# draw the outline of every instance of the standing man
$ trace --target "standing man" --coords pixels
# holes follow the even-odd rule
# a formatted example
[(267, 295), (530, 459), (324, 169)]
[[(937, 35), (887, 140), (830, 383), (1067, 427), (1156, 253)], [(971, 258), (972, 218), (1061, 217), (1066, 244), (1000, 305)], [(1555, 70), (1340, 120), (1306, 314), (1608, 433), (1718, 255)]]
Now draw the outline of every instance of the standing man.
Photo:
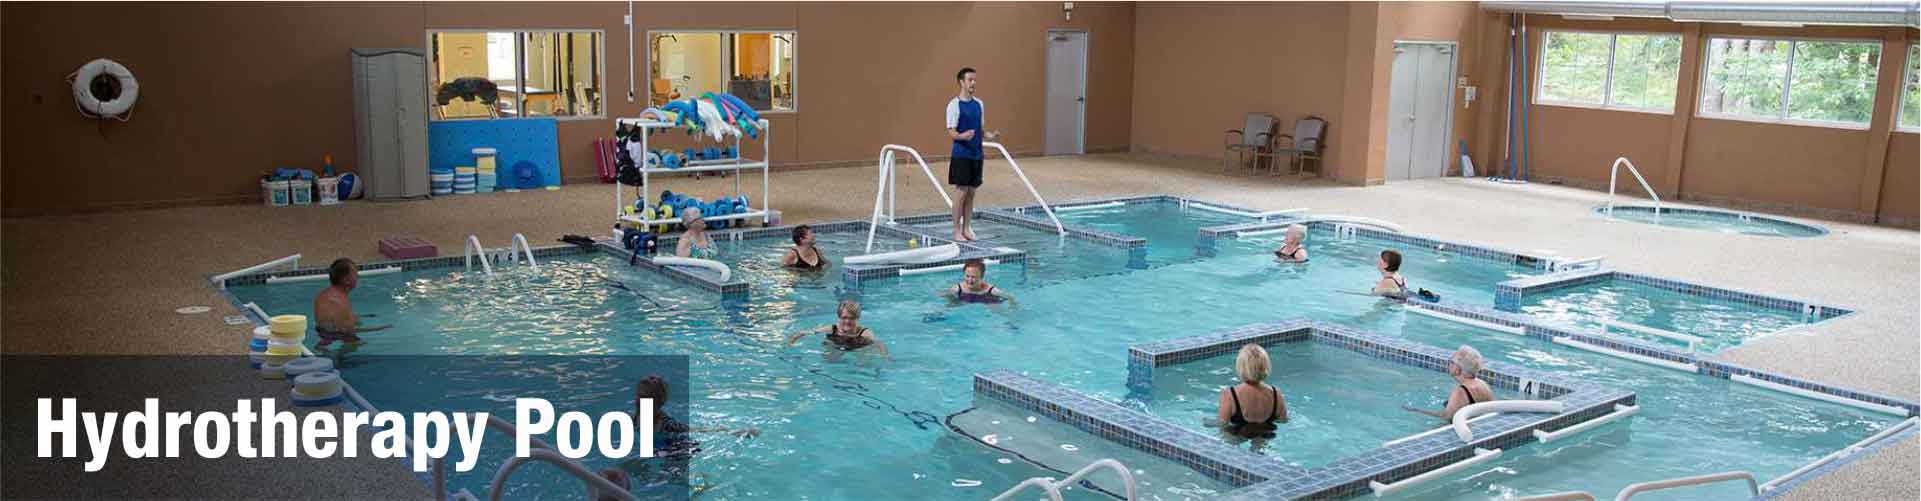
[(970, 241), (976, 238), (971, 228), (971, 217), (976, 189), (982, 184), (984, 157), (982, 140), (993, 141), (999, 137), (998, 131), (983, 131), (984, 116), (982, 102), (975, 97), (976, 71), (972, 68), (962, 68), (956, 75), (960, 95), (949, 102), (945, 112), (947, 132), (953, 142), (950, 161), (949, 181), (955, 188), (957, 201), (954, 206), (953, 223), (955, 241)]

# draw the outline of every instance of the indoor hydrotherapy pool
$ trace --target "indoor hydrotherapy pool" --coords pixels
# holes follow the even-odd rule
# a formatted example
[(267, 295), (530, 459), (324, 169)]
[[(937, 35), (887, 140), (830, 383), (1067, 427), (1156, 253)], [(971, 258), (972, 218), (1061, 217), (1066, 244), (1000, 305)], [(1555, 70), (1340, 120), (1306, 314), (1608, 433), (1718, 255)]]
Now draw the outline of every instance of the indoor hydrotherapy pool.
[(1602, 216), (1617, 220), (1695, 230), (1775, 237), (1802, 238), (1818, 237), (1828, 234), (1828, 229), (1819, 226), (1754, 214), (1719, 210), (1664, 207), (1657, 211), (1655, 207), (1643, 206), (1617, 206), (1612, 207), (1597, 207), (1594, 211)]
[[(442, 269), (366, 277), (354, 295), (357, 311), (396, 325), (343, 357), (343, 374), (382, 410), (461, 409), (511, 413), (511, 394), (579, 388), (572, 403), (603, 409), (626, 408), (632, 381), (580, 383), (591, 371), (522, 371), (452, 380), (380, 369), (378, 355), (687, 355), (692, 375), (691, 418), (696, 426), (759, 429), (758, 438), (704, 432), (693, 469), (708, 498), (865, 499), (904, 493), (947, 499), (986, 499), (1030, 476), (1062, 476), (1038, 465), (1072, 471), (1095, 457), (1116, 457), (1140, 473), (1145, 499), (1209, 498), (1232, 488), (1171, 461), (1106, 442), (1043, 417), (1030, 424), (1017, 409), (975, 403), (971, 375), (1001, 367), (1195, 428), (1232, 366), (1225, 360), (1185, 363), (1192, 380), (1157, 381), (1152, 395), (1133, 394), (1126, 386), (1127, 346), (1288, 318), (1312, 318), (1446, 348), (1472, 343), (1492, 360), (1596, 380), (1637, 392), (1643, 413), (1556, 444), (1526, 444), (1497, 461), (1419, 488), (1422, 497), (1467, 499), (1568, 490), (1610, 493), (1629, 483), (1740, 468), (1769, 479), (1868, 436), (1896, 420), (1890, 416), (1773, 393), (1408, 314), (1398, 304), (1355, 294), (1378, 278), (1373, 261), (1381, 244), (1310, 234), (1313, 260), (1306, 266), (1276, 264), (1267, 253), (1279, 239), (1222, 240), (1211, 258), (1175, 258), (1183, 246), (1149, 246), (1168, 258), (1144, 269), (1128, 268), (1127, 251), (1012, 225), (984, 224), (976, 231), (1030, 247), (1036, 265), (992, 267), (987, 279), (1019, 297), (1016, 305), (952, 307), (934, 294), (958, 280), (958, 271), (872, 281), (850, 291), (836, 272), (797, 276), (772, 267), (785, 239), (726, 242), (725, 256), (751, 286), (750, 299), (733, 302), (599, 253), (552, 259), (539, 270), (504, 266), (492, 281), (467, 271)], [(1307, 468), (1353, 452), (1345, 437), (1364, 442), (1425, 431), (1439, 423), (1398, 409), (1399, 404), (1434, 407), (1450, 384), (1440, 373), (1353, 365), (1313, 350), (1303, 355), (1277, 350), (1274, 382), (1296, 400), (1299, 432), (1287, 425), (1267, 453)], [(1412, 284), (1469, 304), (1490, 304), (1492, 283), (1534, 273), (1519, 267), (1426, 250), (1404, 250)], [(894, 359), (877, 363), (827, 362), (815, 340), (784, 348), (786, 335), (832, 323), (837, 300), (857, 296), (865, 306), (862, 321), (886, 343)], [(233, 286), (232, 294), (271, 313), (307, 312), (315, 285)], [(508, 497), (576, 497), (580, 485), (552, 468), (534, 467), (513, 476)], [(1343, 400), (1341, 380), (1315, 377), (1331, 364), (1394, 380), (1394, 388)], [(512, 447), (492, 447), (475, 470), (451, 475), (450, 489), (481, 492)], [(1168, 215), (1157, 209), (1119, 211), (1109, 231), (1137, 231)], [(837, 260), (861, 249), (865, 233), (821, 234), (822, 248)], [(980, 419), (1023, 427), (1002, 430), (998, 449), (977, 442), (982, 425), (959, 434), (955, 422)], [(1217, 221), (1167, 220), (1169, 236)]]

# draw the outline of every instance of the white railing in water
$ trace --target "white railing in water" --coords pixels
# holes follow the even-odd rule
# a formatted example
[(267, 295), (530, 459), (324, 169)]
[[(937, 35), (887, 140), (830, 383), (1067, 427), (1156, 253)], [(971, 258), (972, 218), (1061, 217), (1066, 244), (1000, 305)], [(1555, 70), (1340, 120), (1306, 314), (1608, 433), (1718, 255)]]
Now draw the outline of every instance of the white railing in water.
[[(954, 203), (921, 155), (913, 148), (901, 145), (891, 144), (882, 147), (879, 157), (875, 206), (870, 221), (870, 228), (864, 253), (872, 253), (873, 241), (884, 214), (887, 224), (895, 223), (897, 182), (895, 152), (906, 153), (913, 157), (950, 210), (954, 207)], [(986, 141), (983, 145), (1000, 151), (1010, 167), (1056, 226), (1058, 235), (1065, 237), (1065, 230), (1053, 211), (1008, 151), (1000, 143)]]
[(480, 244), (476, 236), (470, 235), (467, 239), (463, 250), (463, 254), (466, 270), (471, 271), (475, 257), (478, 257), (488, 278), (492, 278), (494, 274), (491, 264), (490, 256), (487, 254), (487, 250)]
[(997, 142), (984, 142), (983, 145), (999, 151), (1012, 169), (1021, 180), (1026, 188), (1056, 226), (1058, 235), (1062, 237), (1066, 235), (1064, 227), (1058, 219), (1054, 211), (1047, 203), (1007, 149), (1001, 144)]
[[(533, 254), (531, 247), (523, 234), (516, 233), (513, 237), (511, 245), (508, 254), (511, 260), (518, 260), (522, 255), (526, 260), (527, 264), (534, 269), (535, 273), (539, 271), (539, 266)], [(522, 252), (516, 256), (515, 251)]]
[(1497, 458), (1502, 454), (1502, 449), (1475, 448), (1472, 457), (1411, 477), (1390, 484), (1369, 480), (1369, 487), (1377, 497), (1391, 494), (1398, 491), (1478, 465)]
[(1062, 501), (1061, 487), (1074, 485), (1090, 474), (1105, 469), (1116, 472), (1124, 482), (1125, 496), (1126, 501), (1137, 501), (1136, 481), (1132, 473), (1121, 463), (1115, 459), (1107, 458), (1091, 463), (1062, 480), (1056, 481), (1049, 477), (1033, 477), (1022, 482), (993, 498), (992, 501), (1004, 501), (1029, 487), (1036, 487), (1044, 490), (1052, 501)]
[(875, 235), (884, 213), (888, 224), (894, 223), (896, 214), (895, 205), (897, 186), (896, 182), (895, 153), (900, 152), (909, 154), (921, 168), (947, 207), (952, 208), (953, 202), (921, 155), (913, 148), (901, 145), (889, 144), (881, 148), (878, 161), (876, 200), (870, 223), (870, 228), (865, 252), (871, 253)]
[(1609, 217), (1613, 217), (1614, 198), (1616, 190), (1616, 181), (1621, 167), (1626, 166), (1629, 171), (1654, 201), (1654, 211), (1657, 222), (1661, 213), (1661, 201), (1659, 196), (1651, 187), (1642, 175), (1627, 157), (1618, 157), (1611, 166), (1609, 196), (1607, 200), (1606, 211)]
[(1726, 472), (1638, 483), (1626, 487), (1617, 494), (1616, 501), (1625, 501), (1637, 494), (1648, 492), (1673, 488), (1736, 480), (1745, 480), (1748, 485), (1751, 496), (1759, 496), (1760, 492), (1759, 486), (1752, 474), (1743, 471)]
[(250, 274), (286, 264), (291, 268), (297, 269), (299, 260), (303, 256), (300, 254), (294, 254), (259, 264), (213, 276), (209, 280), (221, 289), (225, 289), (227, 280), (243, 275)]

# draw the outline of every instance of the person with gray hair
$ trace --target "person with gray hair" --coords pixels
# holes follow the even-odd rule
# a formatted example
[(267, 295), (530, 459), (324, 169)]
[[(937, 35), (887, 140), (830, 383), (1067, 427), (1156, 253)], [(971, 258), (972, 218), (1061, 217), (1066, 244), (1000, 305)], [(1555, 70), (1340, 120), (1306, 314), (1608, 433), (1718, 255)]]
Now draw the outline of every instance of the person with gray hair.
[(1268, 376), (1271, 368), (1267, 352), (1257, 344), (1250, 343), (1243, 347), (1236, 358), (1235, 373), (1242, 383), (1223, 390), (1220, 397), (1217, 418), (1213, 423), (1221, 428), (1226, 434), (1243, 439), (1269, 439), (1274, 437), (1279, 424), (1289, 421), (1285, 400), (1278, 389), (1263, 382)]
[(712, 241), (705, 232), (706, 227), (701, 210), (697, 208), (689, 208), (681, 212), (683, 224), (686, 229), (679, 238), (677, 246), (676, 255), (682, 257), (709, 259), (716, 259), (719, 253)]
[(1285, 228), (1285, 241), (1274, 253), (1279, 260), (1286, 263), (1304, 263), (1308, 261), (1307, 250), (1304, 245), (1304, 241), (1306, 234), (1306, 227), (1300, 224), (1291, 224)]
[(1472, 404), (1495, 400), (1492, 390), (1486, 381), (1479, 378), (1478, 374), (1485, 364), (1482, 354), (1472, 346), (1462, 345), (1450, 358), (1448, 372), (1458, 385), (1449, 392), (1444, 408), (1440, 411), (1433, 411), (1406, 406), (1402, 407), (1409, 411), (1436, 417), (1451, 422), (1453, 415), (1462, 408)]

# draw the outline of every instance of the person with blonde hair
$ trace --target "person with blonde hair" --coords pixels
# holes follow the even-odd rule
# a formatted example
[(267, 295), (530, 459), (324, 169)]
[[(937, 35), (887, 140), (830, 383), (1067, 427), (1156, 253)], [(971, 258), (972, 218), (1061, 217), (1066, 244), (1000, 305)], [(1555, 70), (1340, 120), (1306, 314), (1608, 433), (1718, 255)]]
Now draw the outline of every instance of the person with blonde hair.
[(1263, 383), (1270, 373), (1270, 364), (1267, 352), (1257, 344), (1250, 343), (1243, 347), (1236, 358), (1235, 372), (1242, 383), (1223, 390), (1219, 402), (1217, 422), (1224, 432), (1235, 437), (1250, 439), (1260, 439), (1273, 438), (1279, 424), (1289, 421), (1285, 400), (1277, 388)]
[(851, 300), (842, 300), (837, 309), (837, 323), (820, 328), (795, 334), (788, 339), (786, 345), (791, 346), (801, 339), (814, 334), (826, 334), (823, 344), (827, 349), (826, 356), (831, 360), (838, 360), (841, 352), (871, 352), (881, 356), (891, 358), (884, 343), (875, 336), (872, 330), (860, 325), (861, 307), (858, 302)]
[(1279, 260), (1286, 263), (1304, 263), (1308, 261), (1308, 254), (1304, 244), (1306, 233), (1306, 227), (1300, 224), (1292, 224), (1285, 228), (1285, 241), (1274, 253)]
[(1495, 400), (1492, 390), (1486, 381), (1478, 378), (1478, 372), (1485, 366), (1482, 354), (1472, 346), (1462, 345), (1450, 358), (1448, 373), (1458, 385), (1449, 392), (1444, 408), (1438, 412), (1406, 406), (1402, 407), (1409, 411), (1436, 417), (1451, 422), (1453, 415), (1464, 407), (1477, 403)]

